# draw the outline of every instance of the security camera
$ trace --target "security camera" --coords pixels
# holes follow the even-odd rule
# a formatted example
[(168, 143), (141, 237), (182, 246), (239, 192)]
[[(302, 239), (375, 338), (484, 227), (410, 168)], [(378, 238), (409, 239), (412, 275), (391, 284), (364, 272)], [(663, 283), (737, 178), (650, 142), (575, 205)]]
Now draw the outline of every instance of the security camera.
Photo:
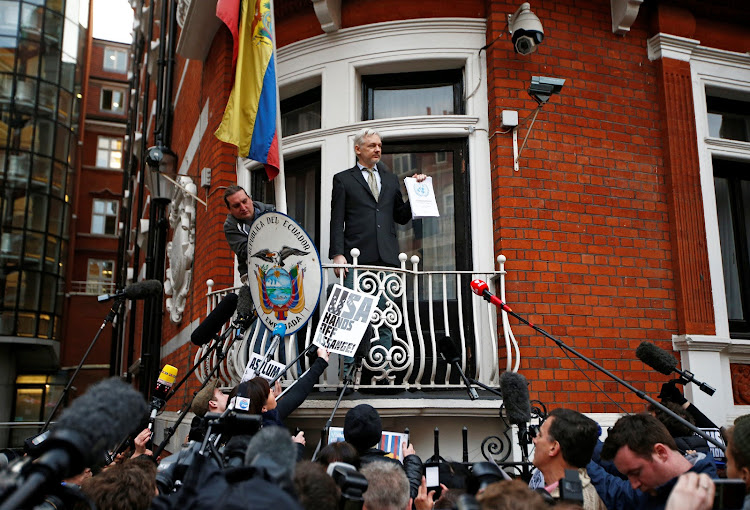
[(542, 41), (544, 37), (543, 27), (539, 19), (530, 9), (530, 4), (524, 1), (514, 14), (508, 16), (508, 25), (515, 51), (520, 54), (527, 55), (536, 51), (537, 47)]
[(565, 82), (565, 79), (551, 77), (537, 76), (532, 76), (531, 83), (529, 87), (528, 92), (539, 104), (543, 104), (547, 102), (552, 95), (560, 92)]

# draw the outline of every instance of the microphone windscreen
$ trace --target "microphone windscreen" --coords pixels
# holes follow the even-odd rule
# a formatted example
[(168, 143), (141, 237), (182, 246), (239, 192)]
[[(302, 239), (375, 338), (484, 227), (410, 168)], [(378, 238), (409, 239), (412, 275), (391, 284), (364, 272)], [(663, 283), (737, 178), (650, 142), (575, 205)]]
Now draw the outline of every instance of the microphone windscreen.
[(148, 298), (149, 297), (159, 295), (162, 291), (163, 287), (161, 281), (150, 279), (152, 280), (146, 280), (132, 284), (124, 289), (124, 294), (127, 299), (135, 300)]
[(245, 466), (252, 465), (261, 459), (273, 461), (281, 471), (278, 473), (283, 477), (289, 477), (290, 480), (293, 475), (297, 457), (297, 450), (292, 441), (288, 430), (284, 427), (268, 426), (260, 429), (250, 440), (245, 453)]
[(438, 341), (438, 348), (441, 355), (446, 362), (451, 363), (460, 361), (460, 357), (458, 352), (451, 338), (447, 336), (445, 336)]
[(658, 347), (651, 343), (645, 341), (640, 344), (636, 350), (636, 355), (640, 360), (659, 372), (666, 375), (670, 375), (677, 366), (677, 361), (675, 357), (666, 351)]
[(53, 438), (66, 436), (67, 432), (73, 432), (85, 439), (85, 446), (80, 454), (86, 461), (84, 467), (104, 456), (107, 450), (132, 431), (148, 412), (148, 406), (141, 393), (115, 376), (94, 384), (82, 395), (74, 400), (70, 406), (63, 411), (52, 429), (48, 448), (56, 445), (57, 441)]
[(523, 375), (514, 372), (506, 371), (501, 376), (500, 380), (501, 390), (508, 420), (512, 424), (518, 425), (525, 424), (531, 420), (531, 409), (527, 381)]
[(470, 285), (472, 290), (476, 295), (483, 296), (484, 292), (489, 290), (488, 284), (482, 280), (476, 279), (471, 281)]
[(252, 305), (253, 303), (251, 294), (248, 285), (243, 285), (240, 290), (238, 294), (237, 311), (239, 317), (249, 317), (252, 312)]
[(209, 342), (215, 334), (219, 332), (224, 324), (231, 319), (237, 307), (238, 297), (233, 293), (229, 293), (220, 301), (216, 307), (194, 331), (191, 335), (191, 342), (197, 346), (201, 346)]
[(285, 335), (286, 331), (286, 324), (282, 323), (278, 323), (274, 328), (272, 334), (272, 336), (277, 336), (282, 337)]

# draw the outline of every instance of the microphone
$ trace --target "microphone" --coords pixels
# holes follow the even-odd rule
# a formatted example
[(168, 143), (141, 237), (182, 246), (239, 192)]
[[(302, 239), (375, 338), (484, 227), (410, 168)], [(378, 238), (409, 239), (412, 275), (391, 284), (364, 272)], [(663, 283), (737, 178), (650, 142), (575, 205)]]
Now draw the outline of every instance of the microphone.
[(271, 342), (272, 346), (279, 342), (285, 336), (286, 328), (286, 324), (282, 323), (278, 323), (274, 328), (272, 333)]
[(117, 291), (113, 294), (107, 294), (99, 295), (97, 299), (99, 302), (103, 302), (113, 299), (121, 299), (138, 300), (147, 298), (158, 295), (162, 292), (163, 287), (161, 281), (150, 279), (152, 280), (145, 280), (130, 285), (121, 290)]
[(233, 293), (229, 293), (220, 301), (216, 307), (194, 331), (191, 335), (191, 342), (197, 346), (201, 346), (207, 343), (220, 331), (222, 326), (229, 320), (230, 320), (236, 309), (238, 304), (238, 299), (237, 295)]
[(636, 350), (636, 356), (643, 362), (664, 375), (671, 375), (672, 371), (681, 375), (681, 383), (692, 382), (698, 385), (701, 390), (708, 395), (713, 395), (716, 389), (709, 385), (696, 380), (693, 373), (689, 371), (684, 371), (678, 368), (676, 358), (668, 352), (647, 341), (643, 341)]
[(499, 298), (490, 292), (488, 285), (482, 280), (476, 279), (471, 281), (470, 285), (472, 290), (476, 295), (480, 296), (490, 303), (498, 307), (507, 312), (512, 312), (512, 309)]
[(438, 348), (442, 358), (454, 368), (458, 372), (466, 387), (470, 400), (474, 400), (478, 399), (478, 395), (476, 389), (471, 386), (470, 382), (462, 370), (459, 364), (460, 358), (457, 350), (450, 337), (446, 336), (438, 340)]
[(150, 405), (151, 409), (148, 426), (149, 430), (152, 430), (153, 425), (157, 413), (166, 403), (167, 397), (176, 379), (178, 369), (172, 365), (166, 364), (161, 371), (153, 393)]
[(129, 434), (147, 412), (148, 407), (142, 395), (131, 386), (113, 376), (94, 385), (62, 412), (58, 421), (53, 425), (52, 432), (40, 446), (40, 456), (26, 466), (25, 479), (11, 495), (0, 505), (2, 509), (25, 508), (36, 498), (40, 502), (44, 495), (60, 484), (61, 480), (81, 472), (86, 467), (91, 466), (103, 459), (108, 448), (112, 446), (122, 437)]
[(523, 375), (514, 372), (506, 371), (501, 375), (500, 382), (507, 417), (509, 422), (519, 426), (519, 428), (525, 429), (527, 424), (531, 419), (531, 408), (527, 380)]

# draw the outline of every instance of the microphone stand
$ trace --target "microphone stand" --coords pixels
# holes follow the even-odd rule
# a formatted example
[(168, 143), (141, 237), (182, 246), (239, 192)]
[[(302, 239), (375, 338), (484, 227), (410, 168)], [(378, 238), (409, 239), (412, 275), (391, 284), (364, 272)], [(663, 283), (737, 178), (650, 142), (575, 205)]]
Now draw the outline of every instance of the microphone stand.
[[(189, 411), (195, 397), (195, 393), (192, 398), (184, 404), (177, 419), (174, 424), (165, 429), (165, 436), (163, 440), (153, 452), (154, 459), (157, 459), (166, 446)], [(206, 359), (208, 355), (216, 351), (221, 342), (234, 330), (230, 326), (222, 336), (214, 336), (215, 342), (185, 376), (181, 382), (167, 395), (167, 401), (174, 393), (174, 392), (195, 369)], [(218, 361), (214, 366), (196, 393), (202, 390), (216, 373), (235, 341), (237, 337), (234, 336), (224, 350), (218, 350)]]
[[(310, 346), (302, 351), (297, 357), (285, 366), (283, 370), (272, 379), (269, 383), (271, 387), (293, 366), (301, 359), (304, 355), (313, 353), (318, 347), (314, 344), (310, 344)], [(292, 385), (288, 386), (291, 387), (296, 381)]]
[[(527, 427), (518, 427), (518, 440), (522, 455), (522, 461), (519, 463), (514, 463), (514, 465), (520, 464), (522, 469), (521, 476), (527, 483), (531, 478), (531, 471), (530, 467), (532, 464), (529, 460), (528, 444), (530, 444)], [(467, 377), (470, 383), (475, 385), (498, 396), (503, 397), (502, 393), (496, 389), (486, 385), (477, 380), (470, 377)], [(494, 464), (494, 459), (492, 461)]]
[[(250, 322), (256, 318), (257, 318), (257, 312), (253, 309), (251, 319), (238, 319), (236, 323), (232, 323), (222, 336), (214, 335), (213, 339), (218, 341), (211, 346), (206, 352), (190, 369), (177, 384), (172, 387), (165, 398), (165, 404), (187, 380), (190, 375), (216, 350), (220, 342), (224, 340), (232, 330), (236, 330), (246, 322)], [(225, 357), (226, 353), (219, 357), (222, 359)], [(235, 334), (235, 340), (237, 337)]]
[[(573, 348), (567, 345), (559, 339), (548, 333), (544, 330), (528, 321), (508, 307), (503, 301), (501, 308), (524, 324), (530, 327), (555, 343), (562, 349), (573, 354), (626, 388), (641, 398), (679, 422), (701, 437), (721, 450), (726, 452), (726, 447), (718, 441), (707, 434), (694, 425), (673, 412), (641, 390), (638, 389), (587, 357), (581, 354)], [(482, 296), (486, 300), (491, 303), (490, 296)]]
[(116, 298), (111, 308), (89, 346), (59, 397), (54, 407), (45, 422), (43, 427), (40, 432), (41, 433), (47, 430), (53, 417), (54, 417), (58, 409), (66, 397), (75, 379), (107, 324), (113, 322), (115, 316), (119, 315), (121, 306), (126, 296), (123, 295)]
[(327, 441), (328, 432), (332, 424), (333, 419), (349, 386), (355, 379), (357, 371), (361, 369), (363, 356), (360, 355), (355, 357), (354, 361), (345, 375), (343, 381), (343, 385), (333, 409), (324, 427), (321, 431), (321, 437), (312, 456), (313, 463), (317, 458), (318, 454), (324, 441)]

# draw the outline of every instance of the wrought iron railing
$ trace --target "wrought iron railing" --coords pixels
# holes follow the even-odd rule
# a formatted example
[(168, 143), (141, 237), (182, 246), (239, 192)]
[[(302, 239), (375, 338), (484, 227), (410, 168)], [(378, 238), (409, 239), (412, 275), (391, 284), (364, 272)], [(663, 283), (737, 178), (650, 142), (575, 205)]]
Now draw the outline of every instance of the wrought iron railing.
[[(465, 271), (421, 271), (418, 256), (412, 256), (407, 267), (407, 254), (400, 254), (401, 268), (357, 265), (357, 250), (352, 250), (355, 262), (347, 267), (354, 272), (355, 289), (375, 296), (382, 290), (386, 304), (374, 314), (370, 324), (378, 332), (369, 347), (356, 387), (364, 388), (384, 385), (402, 389), (456, 389), (462, 387), (462, 383), (452, 369), (440, 358), (438, 346), (443, 335), (452, 338), (459, 352), (461, 369), (471, 377), (485, 384), (497, 386), (501, 370), (517, 371), (520, 362), (518, 345), (510, 328), (506, 312), (500, 311), (470, 292), (470, 280), (477, 278), (486, 280), (501, 299), (505, 299), (505, 256), (497, 256), (498, 270), (489, 272)], [(225, 359), (213, 354), (196, 371), (202, 381), (215, 365), (219, 363), (218, 375), (224, 385), (233, 386), (239, 382), (252, 352), (264, 353), (269, 346), (271, 333), (257, 320), (240, 338), (234, 339), (235, 332), (228, 332), (223, 348), (229, 351)], [(293, 360), (297, 353), (312, 343), (317, 321), (316, 317), (297, 333), (286, 337), (273, 356), (274, 360), (284, 363)], [(319, 385), (323, 388), (334, 388), (341, 385), (343, 366), (339, 356), (331, 356), (331, 362)], [(343, 271), (339, 278), (333, 277), (333, 265), (324, 264), (323, 285), (318, 312), (325, 303), (333, 283), (343, 284)], [(213, 289), (214, 282), (208, 279), (207, 314), (230, 292), (237, 292), (239, 288)], [(304, 356), (281, 380), (287, 384), (298, 377), (310, 364)], [(392, 336), (392, 346), (387, 348), (379, 344), (377, 336), (387, 327)], [(195, 354), (196, 361), (203, 356), (211, 344), (206, 344)], [(498, 343), (498, 315), (501, 319), (503, 343)]]

